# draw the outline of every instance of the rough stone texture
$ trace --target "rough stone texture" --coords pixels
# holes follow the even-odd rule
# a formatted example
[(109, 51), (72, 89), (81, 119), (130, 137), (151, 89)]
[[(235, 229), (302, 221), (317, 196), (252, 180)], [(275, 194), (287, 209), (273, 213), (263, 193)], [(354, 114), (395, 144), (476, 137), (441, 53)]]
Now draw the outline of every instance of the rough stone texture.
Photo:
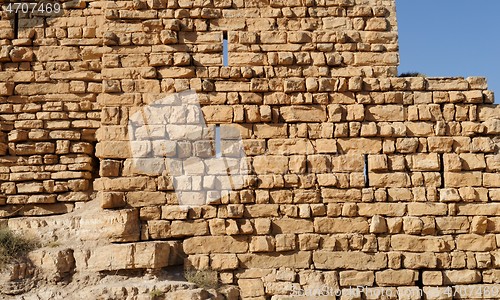
[[(500, 282), (498, 238), (500, 231), (500, 111), (484, 78), (396, 78), (399, 61), (394, 0), (334, 1), (244, 1), (228, 0), (200, 1), (66, 1), (62, 14), (51, 18), (19, 16), (18, 32), (14, 33), (13, 16), (2, 10), (0, 26), (0, 225), (50, 241), (71, 240), (57, 249), (42, 249), (29, 255), (46, 280), (59, 281), (83, 272), (134, 272), (190, 262), (194, 267), (217, 269), (220, 282), (239, 286), (241, 298), (261, 299), (290, 294), (290, 290), (325, 285), (335, 288), (357, 285), (388, 288), (392, 291), (414, 291), (421, 279), (427, 299), (441, 299), (431, 292), (451, 286), (489, 287)], [(167, 135), (176, 134), (165, 119), (145, 130), (127, 127), (131, 115), (157, 99), (188, 90), (196, 91), (207, 125), (221, 124), (223, 141), (241, 137), (246, 156), (243, 162), (252, 173), (241, 187), (199, 206), (180, 206), (174, 189), (218, 185), (216, 178), (175, 180), (163, 158), (193, 154), (195, 163), (182, 166), (197, 176), (206, 170), (211, 176), (228, 171), (213, 162), (213, 140), (200, 140), (196, 131), (184, 133), (181, 143), (161, 141)], [(207, 299), (206, 291), (174, 291), (169, 299)], [(222, 66), (222, 40), (228, 39), (229, 66)], [(140, 167), (136, 168), (132, 159), (135, 150), (141, 152)], [(238, 292), (229, 287), (224, 292), (228, 299), (238, 298)], [(89, 249), (72, 243), (75, 239), (84, 244), (98, 242)], [(471, 298), (464, 290), (456, 290), (463, 299)], [(369, 289), (363, 298), (378, 299)], [(171, 110), (168, 115), (181, 116), (184, 112)], [(70, 215), (81, 208), (89, 213)], [(230, 146), (223, 155), (232, 155)]]

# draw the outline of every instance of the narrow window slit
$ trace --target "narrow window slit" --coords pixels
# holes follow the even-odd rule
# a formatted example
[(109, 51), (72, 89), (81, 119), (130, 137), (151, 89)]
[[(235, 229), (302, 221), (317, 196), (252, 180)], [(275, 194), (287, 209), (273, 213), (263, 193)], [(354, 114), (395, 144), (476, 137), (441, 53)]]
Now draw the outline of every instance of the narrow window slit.
[(215, 154), (217, 158), (218, 158), (222, 157), (221, 144), (221, 139), (220, 124), (216, 124), (215, 129)]
[(443, 188), (445, 187), (445, 183), (444, 174), (445, 173), (444, 168), (444, 155), (442, 154), (439, 155), (440, 165), (440, 169), (441, 185), (440, 187)]
[(19, 18), (18, 13), (14, 13), (13, 27), (14, 39), (18, 39), (19, 23)]
[(229, 52), (228, 49), (228, 38), (227, 31), (224, 31), (223, 34), (223, 66), (225, 67), (229, 66), (228, 59)]
[(364, 175), (365, 187), (368, 188), (369, 186), (368, 168), (368, 156), (366, 153), (364, 156)]

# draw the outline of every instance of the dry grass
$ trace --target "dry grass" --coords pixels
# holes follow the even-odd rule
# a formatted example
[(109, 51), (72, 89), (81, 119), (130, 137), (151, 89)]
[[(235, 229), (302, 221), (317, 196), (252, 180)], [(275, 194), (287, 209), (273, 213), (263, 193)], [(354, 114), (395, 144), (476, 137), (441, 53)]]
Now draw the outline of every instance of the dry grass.
[(163, 299), (164, 294), (165, 293), (159, 290), (153, 289), (155, 290), (150, 291), (150, 299), (153, 300)]
[(7, 264), (21, 259), (27, 255), (27, 253), (39, 247), (39, 243), (33, 239), (30, 239), (15, 233), (5, 227), (0, 230), (0, 269), (4, 267)]
[(212, 270), (208, 269), (206, 270), (186, 269), (184, 273), (186, 280), (197, 285), (198, 287), (206, 289), (217, 289), (219, 286), (218, 275), (217, 271)]

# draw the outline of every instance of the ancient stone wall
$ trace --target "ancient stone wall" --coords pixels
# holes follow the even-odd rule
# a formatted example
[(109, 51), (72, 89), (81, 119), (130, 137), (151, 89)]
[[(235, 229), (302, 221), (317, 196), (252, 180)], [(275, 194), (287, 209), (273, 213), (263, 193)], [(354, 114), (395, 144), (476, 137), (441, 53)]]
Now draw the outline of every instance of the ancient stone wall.
[(100, 108), (95, 99), (101, 91), (101, 65), (98, 47), (102, 44), (100, 25), (103, 21), (99, 1), (64, 4), (65, 15), (52, 17), (18, 13), (18, 17), (7, 11), (7, 3), (2, 3), (0, 38), (2, 43), (0, 56), (1, 68), (0, 74), (1, 162), (0, 185), (1, 189), (0, 204), (4, 205), (0, 213), (3, 217), (23, 215), (45, 215), (72, 211), (74, 201), (89, 201), (92, 188), (93, 169), (96, 164), (93, 160), (96, 129), (100, 126)]
[[(105, 234), (114, 243), (103, 251), (76, 257), (77, 263), (95, 271), (158, 268), (179, 262), (179, 255), (186, 255), (185, 265), (218, 270), (221, 283), (239, 285), (242, 299), (284, 294), (316, 286), (327, 286), (334, 289), (360, 285), (394, 290), (432, 293), (431, 287), (470, 285), (481, 288), (500, 281), (497, 235), (500, 231), (500, 112), (483, 78), (397, 78), (398, 52), (395, 5), (393, 0), (183, 1), (152, 0), (68, 2), (63, 15), (47, 19), (42, 26), (23, 29), (15, 40), (11, 20), (3, 13), (0, 35), (2, 42), (0, 79), (2, 146), (0, 216), (61, 214), (72, 210), (71, 202), (88, 201), (95, 191), (103, 211), (123, 226)], [(182, 105), (184, 91), (191, 91), (201, 107), (206, 125), (201, 135), (175, 131), (173, 126), (198, 114)], [(227, 189), (217, 175), (227, 175), (228, 162), (236, 159), (239, 170), (248, 170), (239, 186)], [(194, 191), (204, 196), (202, 205), (187, 205), (178, 199)], [(161, 119), (137, 128), (133, 117), (147, 113)], [(147, 253), (130, 264), (130, 253), (142, 252)], [(224, 38), (228, 45), (228, 65), (224, 67)], [(244, 156), (235, 155), (234, 144), (243, 146)], [(217, 135), (222, 136), (218, 154)], [(224, 160), (224, 168), (213, 159)], [(154, 109), (161, 103), (166, 111)], [(177, 94), (168, 105), (164, 101)]]

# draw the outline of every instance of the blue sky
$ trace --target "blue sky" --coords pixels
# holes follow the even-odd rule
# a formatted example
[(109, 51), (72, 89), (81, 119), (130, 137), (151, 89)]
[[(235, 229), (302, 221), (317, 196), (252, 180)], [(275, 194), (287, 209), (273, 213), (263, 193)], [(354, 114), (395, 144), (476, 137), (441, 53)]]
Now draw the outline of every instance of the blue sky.
[(414, 71), (426, 74), (428, 76), (480, 76), (487, 77), (489, 89), (495, 92), (495, 103), (500, 103), (500, 0), (420, 0), (416, 1), (408, 0), (397, 0), (400, 52), (400, 73)]

